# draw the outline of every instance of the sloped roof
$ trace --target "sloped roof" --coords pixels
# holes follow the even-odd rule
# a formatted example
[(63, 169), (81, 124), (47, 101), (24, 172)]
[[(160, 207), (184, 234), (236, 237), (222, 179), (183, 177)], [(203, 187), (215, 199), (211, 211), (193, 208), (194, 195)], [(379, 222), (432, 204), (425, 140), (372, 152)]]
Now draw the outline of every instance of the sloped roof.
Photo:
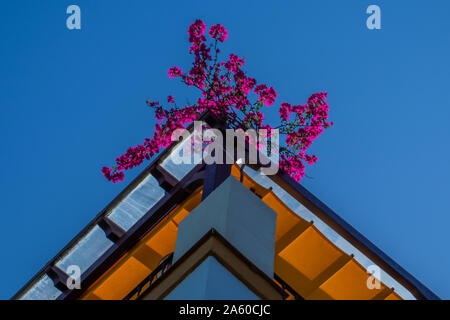
[[(150, 272), (156, 262), (171, 250), (170, 246), (156, 248), (164, 243), (175, 243), (177, 220), (189, 213), (198, 204), (204, 179), (204, 165), (172, 166), (168, 160), (173, 149), (180, 148), (179, 143), (167, 149), (158, 157), (103, 210), (54, 258), (28, 283), (15, 295), (12, 299), (59, 299), (78, 298), (82, 293), (85, 298), (121, 298), (122, 294)], [(326, 298), (341, 299), (345, 298), (408, 299), (439, 299), (435, 294), (402, 268), (302, 186), (282, 172), (272, 176), (263, 176), (247, 166), (241, 169), (235, 164), (230, 172), (250, 189), (260, 196), (263, 201), (278, 213), (277, 223), (275, 271), (305, 298)], [(73, 263), (81, 267), (82, 289), (89, 286), (89, 290), (70, 290), (65, 287), (65, 268)], [(382, 284), (380, 289), (370, 291), (367, 287), (367, 267), (379, 267)], [(111, 281), (117, 289), (117, 283), (123, 283), (123, 292), (113, 294), (104, 288)], [(134, 278), (126, 281), (121, 270), (125, 265), (133, 271)], [(158, 236), (165, 240), (157, 241)], [(356, 287), (349, 286), (352, 282)]]

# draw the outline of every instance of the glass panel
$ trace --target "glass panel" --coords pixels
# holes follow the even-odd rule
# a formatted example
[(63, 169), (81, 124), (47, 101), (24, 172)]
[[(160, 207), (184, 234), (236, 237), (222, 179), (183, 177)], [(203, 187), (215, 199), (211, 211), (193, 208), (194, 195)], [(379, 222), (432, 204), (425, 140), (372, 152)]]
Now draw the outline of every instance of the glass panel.
[(23, 300), (55, 300), (62, 292), (55, 287), (53, 282), (48, 275), (44, 275), (23, 295), (18, 299)]
[(56, 266), (65, 272), (71, 264), (80, 267), (81, 274), (85, 271), (105, 252), (113, 245), (113, 242), (107, 238), (104, 232), (100, 227), (96, 225), (72, 248), (56, 263)]
[(160, 187), (158, 181), (152, 176), (150, 175), (142, 181), (130, 194), (115, 207), (112, 212), (108, 214), (108, 217), (118, 225), (125, 230), (127, 230), (133, 226), (142, 216), (150, 210), (153, 205), (157, 202), (165, 195), (165, 191)]
[(203, 123), (201, 132), (199, 127), (195, 133), (191, 133), (188, 137), (177, 144), (171, 151), (170, 155), (161, 162), (161, 166), (174, 176), (176, 178), (180, 180), (188, 173), (198, 164), (202, 163), (202, 158), (203, 150), (206, 145), (204, 144), (200, 144), (198, 145), (194, 143), (194, 136), (200, 138), (202, 137), (202, 131), (204, 131), (210, 129), (209, 125)]
[[(254, 181), (266, 188), (272, 187), (273, 192), (295, 213), (307, 221), (313, 221), (315, 227), (335, 245), (347, 254), (353, 254), (355, 260), (362, 265), (366, 269), (370, 266), (375, 266), (377, 265), (355, 247), (341, 236), (313, 213), (267, 176), (260, 173), (246, 166), (244, 170)], [(416, 298), (403, 286), (394, 279), (381, 268), (379, 266), (380, 272), (380, 280), (387, 286), (391, 288), (394, 287), (396, 293), (400, 295), (403, 299), (410, 300), (415, 300)]]

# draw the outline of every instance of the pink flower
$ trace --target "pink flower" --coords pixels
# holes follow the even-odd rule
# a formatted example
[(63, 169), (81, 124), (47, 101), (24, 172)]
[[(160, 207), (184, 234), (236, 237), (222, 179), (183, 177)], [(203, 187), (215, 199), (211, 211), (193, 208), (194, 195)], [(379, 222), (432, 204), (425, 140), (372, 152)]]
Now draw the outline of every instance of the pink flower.
[(168, 74), (170, 79), (171, 77), (171, 79), (175, 77), (182, 76), (183, 74), (183, 73), (179, 67), (171, 67), (170, 69), (169, 67)]
[(260, 113), (262, 112), (255, 111), (257, 112), (248, 112), (246, 117), (243, 120), (243, 122), (250, 125), (251, 126), (255, 126), (260, 127), (264, 118), (264, 114)]
[[(155, 125), (152, 139), (146, 138), (142, 144), (128, 148), (125, 153), (115, 159), (115, 164), (112, 168), (104, 167), (100, 170), (107, 180), (115, 183), (124, 180), (124, 171), (138, 166), (158, 153), (172, 143), (172, 134), (177, 130), (184, 130), (205, 111), (211, 112), (217, 119), (226, 123), (229, 128), (236, 129), (250, 128), (257, 129), (267, 129), (268, 138), (271, 138), (272, 125), (268, 124), (263, 125), (264, 116), (263, 107), (273, 105), (278, 95), (273, 87), (269, 87), (265, 84), (257, 84), (256, 79), (249, 77), (244, 70), (245, 60), (231, 53), (227, 61), (216, 60), (220, 51), (216, 46), (220, 42), (227, 40), (228, 32), (221, 24), (213, 25), (209, 30), (211, 38), (217, 40), (208, 45), (205, 35), (206, 25), (199, 19), (190, 25), (188, 30), (190, 46), (189, 51), (193, 56), (192, 67), (186, 75), (177, 67), (171, 67), (168, 71), (169, 78), (181, 77), (183, 83), (190, 87), (194, 87), (201, 91), (196, 104), (179, 107), (174, 104), (175, 100), (173, 96), (168, 96), (167, 100), (171, 105), (167, 108), (160, 106), (158, 101), (147, 101), (148, 105), (155, 109), (155, 117), (159, 122)], [(280, 156), (279, 167), (298, 182), (305, 174), (305, 163), (314, 164), (317, 160), (317, 156), (305, 154), (307, 150), (312, 144), (334, 122), (328, 122), (329, 105), (326, 101), (327, 92), (319, 92), (310, 96), (305, 105), (292, 105), (286, 102), (282, 103), (279, 109), (281, 124), (274, 125), (285, 138), (278, 152)], [(247, 140), (258, 148), (262, 147), (251, 139)], [(215, 54), (215, 60), (210, 55), (211, 49)], [(252, 90), (258, 98), (251, 94)]]
[(311, 165), (315, 163), (318, 159), (315, 155), (305, 155), (305, 159), (308, 163), (309, 164)]
[(236, 55), (232, 54), (230, 54), (229, 60), (226, 64), (225, 62), (225, 68), (229, 71), (233, 71), (231, 72), (236, 73), (241, 66), (245, 64), (245, 60), (240, 58)]
[(123, 172), (118, 172), (111, 174), (111, 169), (107, 167), (103, 167), (102, 170), (101, 170), (104, 175), (108, 181), (113, 181), (111, 182), (116, 183), (121, 181), (124, 179), (124, 175)]
[(262, 129), (267, 130), (267, 138), (270, 138), (271, 136), (271, 132), (273, 128), (270, 125), (266, 124), (267, 125), (263, 125), (259, 128)]
[(167, 117), (167, 113), (162, 107), (158, 107), (157, 109), (156, 107), (155, 113), (155, 117), (158, 121), (162, 121)]
[(151, 102), (153, 101), (147, 101), (147, 104), (151, 107), (155, 107), (159, 105), (159, 103), (160, 102), (156, 101)]
[(284, 170), (287, 174), (291, 176), (295, 181), (300, 182), (304, 175), (305, 167), (301, 161), (301, 159), (297, 157), (292, 156), (288, 157), (282, 154), (281, 158), (279, 163), (280, 169)]
[(219, 24), (212, 26), (209, 31), (211, 38), (219, 40), (220, 42), (224, 42), (227, 38), (228, 34), (228, 32), (224, 27), (223, 25)]
[(200, 20), (196, 20), (195, 22), (191, 24), (188, 30), (188, 33), (190, 37), (189, 41), (191, 42), (195, 41), (195, 38), (201, 37), (205, 31), (206, 30), (206, 26), (204, 22)]
[(289, 119), (289, 115), (292, 109), (291, 105), (288, 103), (282, 103), (280, 107), (279, 112), (280, 115), (283, 120), (284, 121), (290, 120)]
[(197, 20), (192, 24), (191, 24), (188, 30), (189, 38), (189, 42), (192, 43), (190, 50), (192, 52), (198, 51), (204, 48), (201, 43), (207, 40), (203, 34), (206, 30), (206, 26), (203, 21), (199, 20)]
[(269, 106), (273, 105), (274, 102), (277, 96), (278, 96), (273, 88), (273, 87), (268, 88), (265, 84), (260, 84), (262, 85), (258, 85), (255, 89), (255, 93), (259, 95), (259, 100), (263, 102), (265, 105)]

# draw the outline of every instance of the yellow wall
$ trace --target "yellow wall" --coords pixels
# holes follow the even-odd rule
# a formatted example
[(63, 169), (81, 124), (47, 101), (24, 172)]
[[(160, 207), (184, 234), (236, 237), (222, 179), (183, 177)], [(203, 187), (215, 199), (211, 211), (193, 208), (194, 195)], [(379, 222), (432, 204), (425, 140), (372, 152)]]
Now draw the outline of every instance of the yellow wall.
[[(311, 223), (306, 221), (293, 212), (270, 190), (258, 185), (244, 173), (243, 184), (255, 193), (270, 207), (277, 213), (275, 254), (275, 272), (287, 283), (303, 297), (309, 299), (402, 299), (383, 283), (379, 289), (369, 290), (366, 284), (369, 275), (363, 267), (353, 258), (334, 245)], [(177, 207), (163, 220), (88, 289), (82, 299), (122, 299), (144, 279), (156, 267), (163, 257), (174, 251), (178, 225), (201, 201), (202, 188), (199, 188), (184, 202)], [(235, 165), (232, 169), (232, 175), (239, 180), (241, 175), (239, 167)]]
[(110, 300), (122, 299), (138, 285), (142, 281), (157, 267), (162, 258), (174, 251), (179, 222), (191, 212), (201, 201), (202, 188), (198, 188), (188, 199), (178, 206), (137, 244), (91, 286), (81, 298), (91, 300), (95, 299)]

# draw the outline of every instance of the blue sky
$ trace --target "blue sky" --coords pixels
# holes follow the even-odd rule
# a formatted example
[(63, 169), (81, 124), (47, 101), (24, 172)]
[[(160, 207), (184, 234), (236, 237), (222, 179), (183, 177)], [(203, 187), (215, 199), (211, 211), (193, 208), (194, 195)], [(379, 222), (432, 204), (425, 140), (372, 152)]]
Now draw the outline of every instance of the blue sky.
[[(19, 0), (0, 3), (0, 123), (1, 145), (0, 212), (3, 229), (1, 233), (0, 298), (9, 298), (91, 220), (141, 169), (135, 169), (122, 184), (110, 184), (102, 177), (100, 170), (103, 165), (110, 165), (115, 157), (152, 134), (155, 120), (144, 101), (149, 97), (163, 101), (169, 93), (181, 102), (196, 95), (167, 77), (167, 69), (175, 64), (187, 68), (190, 62), (186, 29), (198, 17), (209, 25), (222, 23), (230, 33), (223, 50), (247, 57), (247, 71), (252, 76), (275, 87), (279, 96), (278, 102), (303, 103), (311, 93), (325, 90), (329, 92), (330, 113), (335, 125), (316, 141), (312, 148), (319, 160), (307, 173), (314, 178), (302, 180), (304, 185), (357, 229), (442, 298), (450, 298), (450, 258), (448, 254), (450, 213), (450, 129), (447, 124), (450, 114), (450, 26), (448, 1), (300, 1), (153, 1)], [(382, 14), (382, 30), (367, 30), (365, 9), (371, 4), (379, 4)], [(66, 7), (75, 3), (81, 7), (82, 30), (67, 30), (66, 25)]]

